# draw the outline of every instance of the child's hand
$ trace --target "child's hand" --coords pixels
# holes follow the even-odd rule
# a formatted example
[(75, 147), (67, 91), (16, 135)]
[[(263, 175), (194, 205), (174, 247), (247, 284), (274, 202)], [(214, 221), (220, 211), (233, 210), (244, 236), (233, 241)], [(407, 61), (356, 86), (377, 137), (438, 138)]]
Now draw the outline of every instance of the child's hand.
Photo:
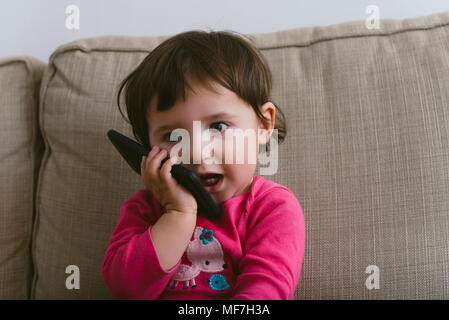
[(154, 146), (149, 153), (147, 157), (142, 157), (141, 166), (141, 173), (142, 179), (148, 189), (150, 189), (154, 195), (165, 209), (168, 212), (188, 213), (197, 215), (197, 203), (193, 195), (177, 182), (172, 176), (170, 172), (173, 164), (170, 160), (165, 161), (162, 167), (160, 168), (162, 160), (169, 155), (167, 150)]

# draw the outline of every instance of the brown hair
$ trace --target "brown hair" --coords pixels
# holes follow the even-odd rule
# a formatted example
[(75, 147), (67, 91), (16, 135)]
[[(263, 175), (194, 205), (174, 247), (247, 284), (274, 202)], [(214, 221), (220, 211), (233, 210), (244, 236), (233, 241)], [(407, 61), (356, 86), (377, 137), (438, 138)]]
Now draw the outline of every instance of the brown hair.
[(193, 91), (187, 80), (190, 76), (211, 91), (216, 92), (211, 85), (211, 80), (232, 91), (244, 101), (251, 105), (259, 119), (265, 122), (269, 121), (260, 112), (259, 107), (270, 100), (277, 109), (274, 129), (278, 129), (278, 144), (284, 140), (286, 133), (286, 126), (285, 117), (281, 110), (271, 100), (272, 76), (266, 60), (256, 47), (233, 31), (209, 31), (194, 30), (178, 34), (169, 38), (151, 51), (135, 70), (130, 73), (122, 82), (118, 91), (117, 100), (120, 112), (124, 118), (120, 105), (120, 97), (122, 90), (126, 88), (125, 100), (129, 121), (135, 138), (142, 144), (150, 146), (146, 113), (154, 95), (158, 98), (157, 111), (169, 110), (176, 102), (181, 95), (185, 102), (185, 85)]

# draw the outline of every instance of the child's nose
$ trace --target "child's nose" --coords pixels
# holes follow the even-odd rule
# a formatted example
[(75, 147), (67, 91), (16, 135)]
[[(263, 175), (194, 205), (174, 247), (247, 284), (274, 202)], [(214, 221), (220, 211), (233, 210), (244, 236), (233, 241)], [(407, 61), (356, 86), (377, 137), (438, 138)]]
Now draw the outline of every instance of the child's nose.
[[(202, 141), (200, 144), (199, 141), (191, 141), (190, 146), (190, 154), (189, 163), (192, 164), (197, 164), (201, 162), (201, 163), (206, 159), (214, 155), (214, 150), (211, 150), (210, 145), (210, 141), (208, 142)], [(182, 149), (181, 152), (182, 154)]]
[[(197, 160), (201, 160), (201, 163), (208, 162), (213, 163), (211, 162), (216, 162), (220, 159), (215, 158), (220, 157), (221, 153), (221, 147), (222, 149), (221, 143), (218, 143), (219, 140), (215, 140), (214, 136), (210, 136), (208, 140), (204, 135), (201, 141), (193, 141), (191, 149), (193, 152), (191, 152), (191, 161), (190, 163), (194, 164), (194, 157), (196, 156)], [(195, 152), (196, 150), (196, 154), (195, 156)]]
[[(222, 148), (221, 143), (218, 142), (217, 137), (212, 134), (209, 134), (209, 140), (207, 134), (201, 134), (203, 135), (199, 138), (192, 135), (190, 137), (190, 143), (189, 150), (190, 154), (189, 160), (189, 164), (199, 164), (205, 161), (213, 162), (212, 161), (218, 162), (219, 158), (221, 159)], [(178, 153), (180, 157), (184, 158), (183, 151), (182, 147)], [(173, 144), (166, 148), (169, 152), (174, 146)]]

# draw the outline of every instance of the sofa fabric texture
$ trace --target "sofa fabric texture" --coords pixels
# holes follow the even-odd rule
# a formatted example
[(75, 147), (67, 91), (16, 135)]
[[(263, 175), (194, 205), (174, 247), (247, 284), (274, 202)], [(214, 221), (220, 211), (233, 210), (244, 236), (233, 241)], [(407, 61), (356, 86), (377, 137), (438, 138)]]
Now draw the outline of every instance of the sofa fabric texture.
[[(295, 294), (295, 299), (449, 299), (449, 196), (449, 11), (423, 17), (401, 20), (381, 20), (379, 29), (367, 29), (363, 20), (328, 26), (301, 28), (270, 33), (245, 35), (264, 53), (273, 74), (273, 100), (285, 113), (287, 121), (287, 138), (279, 147), (279, 165), (276, 175), (264, 177), (286, 186), (294, 192), (303, 209), (306, 227), (306, 246), (300, 281)], [(102, 279), (101, 266), (109, 239), (117, 223), (121, 204), (138, 190), (144, 188), (143, 182), (122, 159), (107, 138), (106, 133), (111, 128), (132, 137), (131, 128), (122, 117), (115, 102), (119, 84), (156, 46), (169, 36), (137, 37), (112, 35), (78, 40), (62, 45), (52, 54), (46, 66), (29, 56), (0, 63), (0, 122), (2, 130), (0, 155), (2, 180), (0, 198), (0, 298), (61, 299), (112, 299)], [(80, 288), (69, 290), (66, 286), (66, 267), (76, 265), (80, 272)], [(380, 276), (379, 289), (367, 289), (370, 266), (377, 266)]]
[(29, 56), (6, 58), (0, 60), (0, 126), (1, 130), (0, 139), (0, 234), (0, 299), (28, 299), (30, 291), (33, 272), (33, 268), (30, 250), (33, 220), (35, 187), (37, 175), (43, 153), (43, 143), (38, 127), (38, 108), (39, 88), (45, 63)]

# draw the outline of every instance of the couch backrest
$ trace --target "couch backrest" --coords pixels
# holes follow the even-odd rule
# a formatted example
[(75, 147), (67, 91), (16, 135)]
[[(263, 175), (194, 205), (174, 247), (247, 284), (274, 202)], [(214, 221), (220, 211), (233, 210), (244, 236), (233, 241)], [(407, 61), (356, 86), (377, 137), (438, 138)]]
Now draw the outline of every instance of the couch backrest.
[[(274, 76), (273, 99), (286, 115), (288, 130), (286, 141), (280, 147), (279, 171), (276, 175), (266, 177), (286, 186), (295, 193), (304, 211), (306, 226), (306, 248), (301, 277), (296, 293), (297, 299), (389, 299), (448, 298), (449, 224), (449, 153), (449, 113), (448, 109), (449, 75), (449, 12), (399, 21), (381, 20), (380, 29), (368, 30), (363, 21), (320, 27), (303, 28), (250, 36), (268, 60)], [(118, 111), (115, 100), (119, 82), (154, 48), (168, 37), (138, 37), (106, 36), (80, 40), (60, 46), (51, 56), (43, 77), (40, 95), (39, 122), (46, 148), (39, 174), (36, 198), (36, 220), (34, 225), (32, 250), (35, 267), (31, 298), (95, 299), (110, 298), (101, 276), (101, 266), (110, 236), (116, 225), (121, 204), (144, 185), (122, 160), (105, 136), (111, 127), (132, 137), (131, 130)], [(66, 267), (76, 265), (81, 272), (80, 290), (68, 290)], [(379, 289), (367, 289), (372, 269), (379, 272)]]
[(43, 144), (38, 127), (38, 115), (37, 111), (39, 90), (40, 83), (45, 64), (37, 59), (27, 56), (0, 59), (0, 66), (0, 299), (28, 299), (33, 271), (32, 259), (30, 250), (33, 218), (33, 208), (36, 179), (43, 153)]

